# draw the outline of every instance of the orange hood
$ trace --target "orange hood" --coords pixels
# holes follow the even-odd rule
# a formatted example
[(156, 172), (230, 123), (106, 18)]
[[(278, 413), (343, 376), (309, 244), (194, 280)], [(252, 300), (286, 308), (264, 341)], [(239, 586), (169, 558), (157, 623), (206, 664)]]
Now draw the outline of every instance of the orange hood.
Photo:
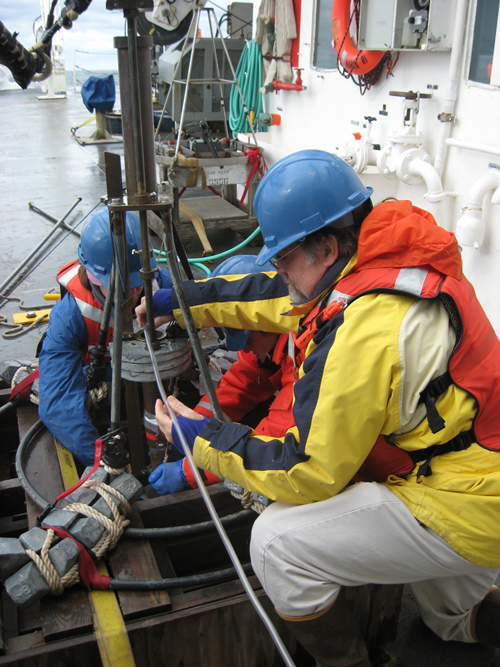
[(455, 235), (438, 226), (433, 216), (428, 212), (413, 206), (410, 201), (389, 201), (378, 204), (362, 223), (358, 244), (358, 259), (356, 268), (428, 266), (444, 274), (458, 279), (462, 278), (462, 261)]

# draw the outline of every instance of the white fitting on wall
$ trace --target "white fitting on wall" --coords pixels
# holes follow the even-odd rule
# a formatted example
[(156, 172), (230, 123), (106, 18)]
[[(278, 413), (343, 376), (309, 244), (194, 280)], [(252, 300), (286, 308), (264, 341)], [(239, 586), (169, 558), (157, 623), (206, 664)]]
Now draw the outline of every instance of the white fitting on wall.
[(467, 201), (463, 209), (462, 215), (457, 222), (455, 234), (460, 245), (473, 247), (477, 249), (481, 247), (484, 238), (485, 226), (483, 215), (483, 203), (484, 199), (488, 193), (492, 193), (492, 203), (496, 204), (500, 203), (500, 194), (498, 191), (500, 187), (500, 171), (497, 169), (491, 169), (474, 184), (471, 190)]

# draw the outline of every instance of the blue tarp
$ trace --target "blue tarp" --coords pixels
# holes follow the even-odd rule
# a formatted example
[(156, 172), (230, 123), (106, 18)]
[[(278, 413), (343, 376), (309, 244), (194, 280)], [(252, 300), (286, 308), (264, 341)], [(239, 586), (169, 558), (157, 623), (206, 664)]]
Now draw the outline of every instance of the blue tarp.
[(111, 74), (107, 77), (98, 77), (92, 76), (82, 85), (81, 92), (83, 102), (86, 107), (91, 113), (95, 110), (102, 112), (110, 111), (113, 108), (116, 97), (115, 86), (113, 75)]

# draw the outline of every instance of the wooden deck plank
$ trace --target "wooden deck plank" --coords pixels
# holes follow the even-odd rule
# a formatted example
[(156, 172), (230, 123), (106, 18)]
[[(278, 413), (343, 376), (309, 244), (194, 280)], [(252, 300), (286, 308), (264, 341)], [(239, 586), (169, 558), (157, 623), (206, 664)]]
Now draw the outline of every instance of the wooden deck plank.
[[(24, 472), (40, 496), (52, 503), (63, 489), (63, 484), (52, 434), (44, 428), (36, 437), (36, 446), (28, 448), (27, 454), (24, 460)], [(20, 440), (24, 437), (28, 431), (39, 419), (37, 407), (29, 402), (17, 408), (18, 425)], [(35, 525), (36, 518), (42, 508), (37, 506), (31, 498), (27, 504), (28, 514), (28, 521), (30, 528)]]
[[(201, 214), (206, 232), (210, 232), (216, 230), (232, 230), (244, 235), (248, 235), (257, 228), (257, 224), (256, 218), (247, 216), (234, 218), (207, 220)], [(183, 243), (190, 243), (198, 239), (200, 246), (203, 252), (202, 244), (190, 220), (186, 218), (178, 223), (177, 230)], [(151, 230), (161, 238), (163, 238), (163, 230), (161, 221), (154, 212), (148, 211), (148, 224)]]
[[(149, 541), (122, 538), (116, 548), (109, 555), (110, 565), (114, 578), (122, 580), (152, 580), (162, 578)], [(171, 609), (171, 603), (168, 591), (157, 591), (118, 591), (117, 594), (123, 617), (127, 620)], [(131, 516), (131, 527), (139, 528), (144, 526), (138, 512), (134, 510)]]
[(77, 585), (65, 590), (62, 595), (57, 597), (47, 596), (41, 600), (41, 609), (42, 631), (43, 636), (46, 641), (52, 641), (91, 632), (93, 628), (93, 619), (86, 591)]
[[(204, 223), (212, 221), (226, 221), (228, 220), (235, 221), (248, 219), (248, 214), (239, 207), (233, 205), (221, 197), (215, 195), (213, 196), (194, 197), (192, 198), (183, 197), (179, 200), (188, 208), (203, 219)], [(181, 223), (189, 222), (189, 218), (181, 212), (179, 218)]]

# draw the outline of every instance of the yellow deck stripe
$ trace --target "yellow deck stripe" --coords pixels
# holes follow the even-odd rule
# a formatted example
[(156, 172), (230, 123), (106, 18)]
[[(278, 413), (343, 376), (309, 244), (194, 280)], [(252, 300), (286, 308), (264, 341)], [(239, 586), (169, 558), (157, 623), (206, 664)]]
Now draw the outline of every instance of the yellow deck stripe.
[[(124, 621), (115, 593), (111, 591), (104, 591), (94, 590), (89, 592), (89, 599), (93, 613), (94, 623), (94, 629), (102, 661), (103, 667), (134, 667), (135, 663), (132, 650)], [(57, 453), (65, 489), (72, 487), (79, 481), (78, 475), (72, 454), (56, 440)], [(109, 576), (106, 566), (101, 560), (97, 565), (99, 574)]]

